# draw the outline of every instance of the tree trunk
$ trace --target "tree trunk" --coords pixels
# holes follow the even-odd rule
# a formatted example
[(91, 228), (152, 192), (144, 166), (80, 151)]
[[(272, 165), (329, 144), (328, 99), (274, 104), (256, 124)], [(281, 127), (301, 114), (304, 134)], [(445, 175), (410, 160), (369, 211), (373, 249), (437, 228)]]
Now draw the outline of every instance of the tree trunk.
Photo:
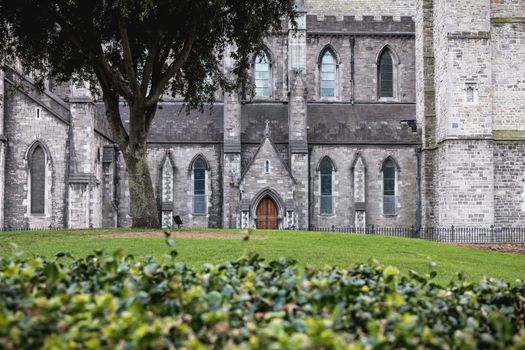
[(143, 228), (159, 228), (160, 226), (155, 194), (151, 178), (147, 158), (147, 145), (144, 140), (142, 145), (137, 144), (136, 147), (128, 146), (124, 153), (124, 158), (126, 163), (128, 174), (129, 189), (131, 200), (131, 208), (133, 220), (132, 227)]
[(106, 115), (115, 137), (117, 143), (123, 155), (127, 167), (129, 190), (131, 202), (132, 227), (141, 228), (160, 228), (160, 223), (156, 199), (147, 159), (147, 137), (149, 129), (149, 124), (147, 120), (152, 120), (154, 116), (157, 106), (156, 104), (148, 109), (143, 106), (144, 99), (138, 99), (130, 103), (129, 114), (130, 112), (129, 129), (127, 132), (122, 122), (119, 106), (119, 96), (110, 89), (106, 87), (103, 97), (106, 109)]

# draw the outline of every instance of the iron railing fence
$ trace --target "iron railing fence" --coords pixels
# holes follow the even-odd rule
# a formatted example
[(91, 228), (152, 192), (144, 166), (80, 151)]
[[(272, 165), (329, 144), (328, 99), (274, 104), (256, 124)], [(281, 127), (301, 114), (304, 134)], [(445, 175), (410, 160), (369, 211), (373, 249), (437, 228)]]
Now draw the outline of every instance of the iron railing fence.
[[(525, 244), (525, 227), (498, 227), (494, 226), (486, 227), (458, 227), (454, 226), (446, 227), (423, 227), (419, 229), (412, 227), (385, 227), (370, 225), (365, 227), (338, 226), (324, 227), (319, 227), (311, 226), (306, 230), (321, 232), (332, 232), (375, 235), (404, 238), (409, 238), (448, 243), (499, 244)], [(50, 227), (8, 227), (0, 228), (0, 232), (27, 231), (56, 230), (62, 230), (67, 229), (62, 227)], [(196, 229), (192, 227), (186, 227), (190, 229)]]
[(525, 227), (498, 227), (494, 226), (486, 227), (458, 227), (454, 226), (446, 227), (423, 227), (418, 229), (414, 227), (383, 227), (371, 225), (364, 227), (348, 227), (344, 226), (318, 227), (311, 226), (308, 231), (334, 232), (377, 235), (394, 237), (419, 239), (439, 242), (454, 243), (496, 244), (500, 244), (525, 243)]
[(6, 227), (0, 227), (0, 232), (5, 232), (26, 231), (53, 231), (62, 230), (66, 230), (69, 228), (63, 227), (57, 227), (53, 226), (43, 227), (26, 227), (28, 226), (22, 227), (14, 227), (8, 226)]

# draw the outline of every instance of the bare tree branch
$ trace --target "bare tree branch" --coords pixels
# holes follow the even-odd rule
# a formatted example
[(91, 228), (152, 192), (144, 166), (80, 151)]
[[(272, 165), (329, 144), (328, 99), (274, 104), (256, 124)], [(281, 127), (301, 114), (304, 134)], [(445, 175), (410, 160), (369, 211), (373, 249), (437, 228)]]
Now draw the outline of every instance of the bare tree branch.
[(175, 74), (186, 62), (192, 49), (195, 38), (196, 32), (196, 24), (194, 21), (188, 35), (185, 41), (184, 46), (178, 57), (168, 66), (166, 70), (155, 83), (150, 94), (147, 98), (145, 104), (146, 107), (153, 105), (159, 99), (162, 92), (165, 87), (169, 81)]
[(153, 41), (152, 46), (147, 56), (145, 65), (143, 73), (141, 88), (142, 94), (145, 96), (147, 93), (148, 86), (149, 86), (152, 79), (153, 68), (155, 64), (159, 65), (158, 59), (160, 47), (161, 37), (162, 35), (160, 30), (158, 30)]
[(99, 68), (95, 68), (95, 73), (104, 93), (103, 92), (103, 97), (104, 103), (106, 107), (106, 115), (113, 132), (118, 144), (121, 148), (129, 143), (129, 136), (124, 126), (120, 115), (119, 104), (119, 97), (117, 93), (111, 90), (111, 85), (107, 77), (104, 73), (100, 72)]
[(123, 48), (124, 66), (132, 90), (135, 96), (136, 97), (141, 95), (141, 90), (137, 78), (135, 71), (135, 64), (134, 64), (130, 46), (129, 33), (128, 35), (127, 25), (124, 20), (120, 11), (117, 11), (117, 16), (119, 31)]

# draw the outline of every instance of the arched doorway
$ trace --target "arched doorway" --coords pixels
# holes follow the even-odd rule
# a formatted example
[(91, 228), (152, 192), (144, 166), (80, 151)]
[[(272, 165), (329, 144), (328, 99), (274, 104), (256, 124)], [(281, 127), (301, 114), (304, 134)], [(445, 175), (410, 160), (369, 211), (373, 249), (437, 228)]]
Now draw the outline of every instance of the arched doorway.
[(278, 209), (276, 203), (268, 196), (261, 200), (257, 207), (256, 214), (256, 225), (257, 229), (278, 229)]

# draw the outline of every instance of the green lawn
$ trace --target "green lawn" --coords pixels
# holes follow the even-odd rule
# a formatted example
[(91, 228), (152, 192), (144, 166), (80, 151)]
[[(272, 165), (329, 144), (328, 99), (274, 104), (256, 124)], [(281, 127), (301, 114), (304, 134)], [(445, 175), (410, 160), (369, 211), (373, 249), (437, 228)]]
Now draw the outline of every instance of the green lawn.
[[(428, 271), (428, 256), (437, 263), (438, 281), (443, 282), (449, 281), (459, 271), (464, 271), (471, 280), (478, 280), (484, 276), (496, 277), (512, 282), (518, 278), (525, 279), (525, 256), (472, 249), (437, 243), (415, 240), (365, 235), (359, 235), (336, 233), (320, 233), (293, 231), (258, 231), (254, 236), (262, 236), (266, 239), (243, 241), (241, 234), (230, 239), (197, 239), (175, 238), (175, 246), (179, 253), (178, 260), (184, 262), (193, 267), (198, 267), (205, 263), (218, 263), (237, 258), (249, 251), (254, 251), (267, 259), (276, 259), (283, 256), (296, 259), (300, 265), (310, 264), (320, 267), (327, 265), (335, 265), (341, 268), (348, 267), (358, 262), (366, 262), (371, 258), (376, 258), (383, 264), (395, 265), (404, 273), (411, 269), (424, 273)], [(157, 237), (121, 237), (125, 235), (132, 236), (135, 231), (129, 230), (94, 230), (88, 231), (57, 230), (53, 231), (38, 231), (0, 232), (0, 257), (11, 254), (10, 242), (16, 243), (22, 251), (29, 255), (35, 254), (49, 257), (59, 252), (70, 252), (76, 257), (86, 256), (97, 249), (104, 249), (107, 253), (122, 248), (126, 254), (132, 254), (138, 257), (152, 256), (162, 261), (168, 250), (164, 240), (157, 232)], [(209, 230), (215, 234), (240, 232), (233, 230)]]

